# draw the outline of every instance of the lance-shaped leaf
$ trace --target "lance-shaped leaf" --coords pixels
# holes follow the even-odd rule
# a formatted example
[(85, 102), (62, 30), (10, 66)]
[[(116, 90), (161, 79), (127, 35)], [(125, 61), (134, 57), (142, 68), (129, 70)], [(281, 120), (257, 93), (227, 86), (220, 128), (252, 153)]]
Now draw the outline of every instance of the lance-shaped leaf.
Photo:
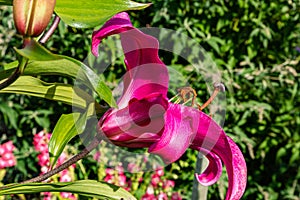
[[(51, 168), (53, 168), (59, 157), (63, 151), (63, 150), (68, 142), (78, 134), (82, 133), (84, 129), (86, 121), (86, 115), (81, 115), (81, 113), (72, 113), (68, 114), (63, 114), (57, 122), (50, 139), (48, 148), (50, 157), (50, 164)], [(79, 127), (83, 129), (76, 129), (75, 123), (76, 124), (80, 123), (82, 125)]]
[(84, 91), (71, 85), (64, 84), (58, 83), (47, 83), (40, 80), (34, 77), (28, 76), (21, 76), (12, 84), (4, 89), (0, 90), (0, 93), (12, 93), (23, 94), (38, 97), (44, 98), (61, 102), (66, 104), (75, 106), (81, 108), (86, 108), (88, 103), (94, 102), (94, 99), (88, 94)]
[(129, 192), (122, 188), (114, 185), (103, 182), (99, 182), (91, 180), (82, 180), (80, 181), (71, 182), (49, 183), (36, 183), (16, 184), (12, 184), (6, 186), (0, 190), (0, 195), (24, 194), (36, 193), (43, 192), (69, 192), (78, 194), (83, 196), (92, 197), (99, 199), (112, 200), (118, 200), (122, 199), (131, 200), (137, 199), (129, 193)]
[(95, 104), (91, 103), (85, 113), (77, 113), (63, 114), (58, 121), (53, 131), (49, 142), (49, 146), (48, 148), (50, 156), (50, 167), (54, 167), (57, 161), (57, 160), (63, 151), (68, 142), (77, 135), (82, 133), (84, 131), (88, 117), (89, 117), (96, 113), (94, 113), (94, 108)]
[(62, 75), (70, 77), (74, 79), (80, 80), (89, 87), (93, 89), (98, 95), (112, 107), (116, 107), (116, 103), (109, 88), (106, 85), (99, 77), (95, 72), (83, 63), (75, 59), (65, 56), (57, 55), (52, 53), (45, 48), (34, 40), (32, 40), (25, 48), (21, 49), (15, 49), (17, 53), (26, 58), (30, 60), (25, 70), (25, 74), (54, 75)]
[(67, 24), (74, 27), (79, 28), (88, 28), (95, 27), (102, 24), (111, 17), (117, 13), (128, 10), (139, 10), (147, 7), (151, 4), (146, 4), (138, 3), (128, 0), (113, 0), (115, 1), (107, 0), (96, 1), (94, 0), (57, 0), (55, 11), (58, 16)]

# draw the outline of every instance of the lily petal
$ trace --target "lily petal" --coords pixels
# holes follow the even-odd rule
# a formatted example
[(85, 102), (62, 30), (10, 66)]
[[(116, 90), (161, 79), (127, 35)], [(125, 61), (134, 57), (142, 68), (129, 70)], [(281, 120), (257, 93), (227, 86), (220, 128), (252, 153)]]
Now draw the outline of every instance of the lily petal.
[(221, 174), (221, 158), (226, 168), (229, 182), (226, 196), (226, 200), (236, 200), (240, 199), (246, 187), (247, 175), (246, 163), (240, 150), (236, 144), (225, 133), (219, 125), (208, 116), (202, 112), (193, 108), (176, 104), (168, 103), (167, 94), (168, 84), (169, 78), (167, 69), (158, 56), (158, 43), (156, 39), (141, 32), (133, 27), (126, 13), (120, 13), (107, 22), (101, 29), (93, 33), (92, 49), (94, 54), (98, 53), (96, 49), (103, 38), (113, 34), (120, 33), (123, 48), (125, 55), (125, 63), (127, 67), (127, 73), (125, 74), (123, 95), (118, 102), (119, 109), (112, 109), (103, 116), (99, 123), (99, 133), (103, 133), (115, 144), (120, 146), (135, 147), (149, 147), (149, 152), (160, 155), (167, 164), (178, 160), (188, 147), (192, 148), (207, 154), (207, 158), (211, 161), (208, 167), (202, 175), (197, 175), (198, 180), (202, 183), (209, 185), (215, 183)]
[(110, 35), (117, 34), (121, 34), (121, 41), (125, 56), (125, 63), (127, 68), (127, 72), (124, 77), (124, 88), (122, 97), (119, 99), (118, 104), (119, 108), (125, 108), (130, 100), (134, 98), (141, 99), (146, 95), (154, 93), (159, 93), (166, 97), (168, 88), (168, 72), (166, 67), (162, 61), (158, 58), (158, 51), (159, 45), (157, 39), (151, 36), (145, 34), (132, 26), (130, 19), (127, 13), (123, 12), (116, 15), (104, 24), (102, 28), (94, 32), (92, 38), (92, 51), (94, 55), (98, 55), (98, 46), (102, 39)]
[(225, 133), (217, 123), (204, 113), (193, 108), (177, 104), (171, 104), (171, 102), (165, 115), (165, 127), (160, 139), (149, 147), (149, 152), (160, 155), (167, 164), (175, 161), (181, 157), (181, 156), (189, 146), (192, 148), (207, 154), (206, 155), (210, 162), (209, 166), (204, 172), (204, 174), (198, 176), (199, 182), (205, 185), (210, 185), (216, 182), (219, 178), (222, 172), (222, 167), (220, 159), (223, 161), (227, 171), (229, 184), (226, 200), (231, 200), (240, 199), (245, 189), (247, 180), (247, 173), (246, 164), (242, 154), (238, 147)]
[(228, 188), (226, 198), (226, 200), (237, 200), (241, 198), (244, 192), (246, 187), (247, 177), (247, 170), (246, 163), (243, 156), (241, 151), (231, 138), (228, 137), (219, 125), (208, 116), (200, 111), (200, 121), (197, 134), (191, 146), (191, 148), (201, 151), (201, 148), (208, 150), (220, 157), (224, 163), (228, 176)]
[(93, 32), (92, 37), (92, 53), (96, 56), (100, 55), (99, 54), (98, 51), (98, 47), (102, 40), (102, 39), (114, 34), (117, 34), (128, 30), (129, 29), (133, 29), (133, 27), (129, 19), (129, 17), (127, 13), (125, 12), (123, 12), (115, 15), (109, 20), (97, 31)]
[(165, 125), (164, 130), (160, 138), (160, 140), (154, 143), (149, 147), (148, 152), (155, 154), (160, 155), (163, 160), (167, 164), (174, 162), (179, 159), (190, 145), (195, 136), (196, 132), (192, 130), (191, 121), (193, 120), (185, 111), (187, 107), (177, 104), (170, 104), (168, 109), (165, 115)]
[(164, 129), (164, 125), (165, 126), (163, 117), (168, 107), (168, 101), (164, 98), (159, 93), (155, 93), (147, 96), (141, 100), (133, 99), (129, 100), (128, 106), (122, 109), (112, 109), (104, 115), (101, 119), (98, 124), (98, 132), (103, 132), (108, 139), (114, 143), (120, 146), (135, 147), (148, 147), (154, 142), (160, 138), (162, 129)]
[(199, 148), (198, 151), (202, 152), (205, 155), (209, 162), (207, 168), (200, 174), (195, 173), (196, 178), (200, 184), (204, 185), (205, 186), (209, 186), (215, 184), (219, 179), (222, 174), (222, 164), (221, 160), (218, 156), (211, 152), (209, 152), (203, 149)]

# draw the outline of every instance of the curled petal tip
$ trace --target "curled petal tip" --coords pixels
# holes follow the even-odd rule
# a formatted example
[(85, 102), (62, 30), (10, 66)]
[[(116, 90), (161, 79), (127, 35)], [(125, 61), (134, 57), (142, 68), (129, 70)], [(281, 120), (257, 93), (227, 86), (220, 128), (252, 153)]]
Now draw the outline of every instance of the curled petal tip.
[[(239, 148), (231, 138), (227, 136), (220, 126), (208, 116), (201, 112), (199, 113), (200, 117), (198, 129), (196, 137), (192, 144), (191, 148), (201, 151), (204, 149), (211, 152), (213, 154), (207, 154), (208, 159), (212, 160), (216, 159), (210, 156), (214, 154), (221, 159), (225, 166), (228, 176), (228, 187), (226, 196), (226, 200), (239, 200), (242, 196), (244, 192), (246, 187), (247, 177), (247, 170), (246, 163), (244, 159), (243, 155)], [(211, 167), (207, 169), (203, 176), (197, 177), (200, 182), (204, 182), (204, 184), (210, 184), (217, 180), (218, 173), (217, 166), (216, 161), (212, 161)], [(206, 179), (208, 174), (211, 179)], [(201, 178), (205, 178), (204, 180)]]
[(208, 158), (209, 163), (207, 167), (203, 173), (199, 174), (195, 173), (196, 178), (199, 183), (205, 186), (209, 186), (215, 184), (219, 179), (222, 173), (222, 163), (220, 158), (216, 155), (212, 153), (208, 153), (206, 156), (207, 160)]

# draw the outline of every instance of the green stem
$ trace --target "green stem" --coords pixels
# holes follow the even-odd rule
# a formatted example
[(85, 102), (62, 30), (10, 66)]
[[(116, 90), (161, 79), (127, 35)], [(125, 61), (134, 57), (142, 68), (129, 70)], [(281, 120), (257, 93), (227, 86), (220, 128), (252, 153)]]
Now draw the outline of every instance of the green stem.
[(0, 90), (1, 90), (6, 87), (10, 85), (16, 81), (21, 74), (23, 74), (23, 73), (28, 61), (28, 59), (27, 59), (23, 57), (22, 57), (17, 68), (16, 69), (4, 82), (0, 83)]

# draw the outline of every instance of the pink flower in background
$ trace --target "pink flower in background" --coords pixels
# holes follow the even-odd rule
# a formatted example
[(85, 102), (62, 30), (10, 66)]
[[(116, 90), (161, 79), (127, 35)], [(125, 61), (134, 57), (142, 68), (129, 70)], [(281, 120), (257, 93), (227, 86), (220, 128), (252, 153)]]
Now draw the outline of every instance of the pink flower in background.
[(130, 185), (125, 174), (124, 173), (124, 168), (121, 166), (117, 166), (117, 169), (115, 170), (108, 168), (106, 168), (105, 173), (106, 171), (106, 176), (104, 177), (104, 181), (108, 183), (123, 187), (124, 189), (129, 190), (130, 190), (129, 185)]
[(158, 200), (168, 200), (168, 197), (166, 193), (161, 192), (161, 193), (158, 194), (157, 199)]
[(94, 160), (97, 160), (95, 161), (100, 162), (100, 158), (101, 154), (100, 151), (96, 151), (96, 152), (93, 156)]
[(182, 199), (179, 193), (178, 192), (174, 192), (173, 194), (172, 192), (171, 200), (182, 200)]
[(44, 192), (42, 193), (43, 195), (43, 200), (51, 200), (52, 198), (51, 199), (51, 195), (52, 197), (51, 192)]
[(156, 198), (154, 194), (154, 190), (152, 186), (148, 186), (146, 192), (142, 197), (141, 199), (144, 200), (156, 200)]
[(33, 142), (35, 150), (39, 152), (47, 152), (48, 150), (48, 142), (51, 136), (51, 134), (49, 133), (45, 133), (44, 131), (40, 131), (40, 132), (34, 135)]
[(154, 173), (151, 177), (151, 183), (154, 188), (157, 187), (158, 187), (159, 183), (162, 183), (162, 181), (159, 175), (155, 174)]
[(142, 200), (156, 200), (157, 199), (154, 194), (146, 194), (142, 196), (141, 199)]
[[(48, 145), (51, 135), (51, 133), (47, 133), (44, 131), (40, 131), (40, 132), (34, 135), (33, 142), (35, 150), (39, 153), (37, 157), (38, 159), (38, 163), (41, 167), (41, 174), (43, 174), (49, 171), (50, 169), (50, 159), (48, 149)], [(65, 169), (59, 173), (59, 181), (62, 182), (68, 182), (72, 181), (72, 177), (71, 177), (69, 169)], [(60, 196), (66, 199), (68, 199), (75, 200), (76, 198), (72, 193), (62, 192), (61, 191)], [(61, 165), (63, 163), (68, 159), (67, 155), (63, 152), (57, 161), (57, 165)], [(49, 192), (43, 192), (44, 200), (51, 200), (52, 196), (53, 195)], [(75, 164), (69, 167), (75, 168)]]
[(46, 173), (49, 169), (50, 162), (48, 148), (48, 143), (51, 136), (51, 134), (44, 131), (40, 131), (40, 132), (34, 135), (33, 142), (35, 150), (39, 153), (37, 157), (38, 159), (38, 163), (41, 167), (41, 172), (42, 174)]
[(62, 192), (60, 193), (61, 197), (62, 197), (69, 200), (76, 200), (77, 198), (71, 193), (66, 192)]
[(13, 151), (15, 148), (12, 141), (7, 141), (9, 142), (4, 143), (1, 145), (0, 146), (0, 169), (6, 168), (8, 167), (12, 167), (16, 165), (16, 160), (14, 156)]
[(175, 186), (175, 182), (172, 180), (165, 180), (163, 184), (163, 189), (167, 190), (174, 187)]
[(116, 145), (134, 148), (140, 148), (147, 147), (149, 153), (157, 154), (162, 157), (166, 164), (174, 162), (180, 158), (188, 147), (199, 151), (204, 154), (209, 159), (209, 164), (206, 170), (200, 175), (196, 175), (199, 182), (204, 185), (210, 185), (216, 183), (222, 172), (222, 160), (225, 164), (228, 176), (228, 190), (226, 196), (226, 200), (233, 200), (240, 199), (244, 192), (247, 180), (247, 170), (245, 161), (241, 151), (231, 138), (228, 137), (220, 126), (210, 117), (197, 109), (178, 104), (171, 103), (167, 96), (169, 77), (168, 71), (165, 65), (158, 57), (158, 50), (159, 46), (158, 41), (154, 38), (141, 32), (133, 27), (127, 14), (123, 12), (116, 15), (112, 18), (100, 29), (93, 33), (92, 44), (92, 51), (94, 55), (98, 55), (98, 46), (103, 38), (115, 34), (120, 34), (122, 45), (125, 55), (125, 63), (127, 68), (127, 72), (124, 77), (124, 88), (123, 93), (118, 102), (118, 108), (113, 108), (106, 112), (100, 120), (98, 124), (98, 132)]
[(72, 180), (72, 178), (71, 177), (68, 169), (66, 169), (64, 170), (59, 173), (60, 177), (60, 182), (71, 182)]
[(164, 171), (163, 168), (158, 168), (160, 169), (155, 170), (155, 173), (159, 176), (163, 176), (164, 175)]
[(129, 163), (127, 166), (128, 171), (132, 173), (140, 170), (140, 167), (135, 163)]
[(163, 184), (163, 180), (161, 179), (164, 174), (164, 170), (162, 168), (158, 168), (160, 169), (155, 170), (153, 174), (151, 176), (151, 185), (155, 188), (159, 186), (159, 185), (162, 186)]

